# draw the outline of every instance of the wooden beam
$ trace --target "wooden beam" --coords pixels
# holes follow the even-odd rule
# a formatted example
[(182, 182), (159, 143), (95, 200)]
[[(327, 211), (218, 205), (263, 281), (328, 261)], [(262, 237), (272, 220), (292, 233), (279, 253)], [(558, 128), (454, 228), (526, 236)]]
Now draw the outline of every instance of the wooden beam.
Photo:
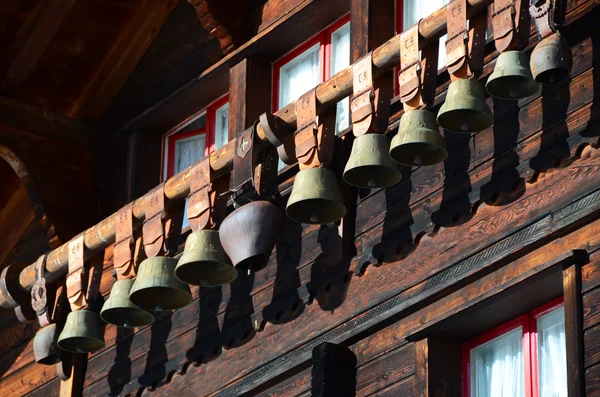
[(395, 28), (395, 13), (391, 12), (395, 7), (395, 0), (352, 0), (351, 7), (351, 59), (353, 63), (383, 43), (390, 37), (394, 36)]
[(8, 50), (2, 61), (3, 80), (1, 86), (2, 90), (6, 91), (19, 85), (27, 79), (66, 17), (75, 3), (75, 0), (40, 0), (19, 31), (14, 42)]
[(177, 2), (173, 0), (144, 0), (131, 20), (128, 22), (109, 52), (96, 71), (94, 76), (83, 91), (81, 95), (69, 113), (70, 117), (97, 121), (102, 117), (109, 106), (139, 62), (170, 15)]
[(84, 365), (87, 360), (87, 355), (81, 354), (72, 354), (71, 357), (72, 362), (71, 365), (71, 373), (68, 379), (60, 382), (60, 390), (59, 397), (79, 397), (83, 395), (83, 382), (85, 374), (83, 369)]
[(0, 233), (2, 237), (0, 240), (0, 264), (4, 261), (10, 252), (15, 246), (24, 232), (35, 219), (35, 214), (29, 200), (25, 189), (22, 184), (15, 192), (7, 204), (0, 213)]
[(579, 263), (574, 263), (565, 268), (563, 272), (564, 305), (567, 360), (567, 370), (568, 392), (569, 396), (583, 396), (585, 392), (584, 370), (583, 325), (582, 293), (581, 288), (581, 267)]

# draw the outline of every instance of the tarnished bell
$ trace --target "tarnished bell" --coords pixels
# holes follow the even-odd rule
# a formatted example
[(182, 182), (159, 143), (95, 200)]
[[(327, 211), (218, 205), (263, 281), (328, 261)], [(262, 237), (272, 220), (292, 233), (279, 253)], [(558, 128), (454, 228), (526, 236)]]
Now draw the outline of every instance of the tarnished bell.
[(489, 94), (497, 98), (504, 99), (517, 99), (526, 97), (535, 93), (538, 89), (538, 85), (533, 78), (529, 65), (529, 55), (520, 51), (509, 51), (501, 53), (497, 59), (494, 71), (489, 77), (486, 85), (486, 89)]
[(64, 327), (58, 339), (58, 346), (64, 350), (75, 353), (88, 353), (97, 351), (105, 347), (104, 334), (104, 324), (97, 313), (90, 310), (83, 309), (69, 313)]
[(483, 84), (476, 80), (459, 79), (451, 83), (448, 89), (446, 99), (438, 112), (437, 121), (440, 127), (454, 132), (463, 133), (472, 133), (481, 131), (489, 127), (493, 124), (494, 119), (490, 108), (485, 100), (485, 89)]
[(57, 363), (60, 359), (60, 351), (57, 344), (57, 340), (59, 335), (57, 324), (53, 323), (40, 329), (36, 334), (34, 340), (33, 347), (35, 358), (37, 363), (45, 365), (51, 365)]
[(215, 230), (199, 230), (189, 235), (186, 241), (184, 252), (178, 262), (175, 272), (175, 276), (180, 280), (188, 284), (204, 286), (221, 286), (232, 282), (237, 276), (237, 272), (223, 248), (219, 238), (219, 232)]
[(147, 311), (133, 304), (129, 299), (130, 291), (134, 283), (134, 279), (125, 279), (121, 280), (117, 280), (113, 286), (108, 300), (104, 304), (100, 314), (101, 318), (106, 322), (114, 325), (131, 328), (136, 327), (140, 327), (151, 324), (154, 320), (153, 315)]
[(343, 174), (344, 180), (349, 184), (361, 188), (382, 188), (391, 186), (399, 182), (401, 178), (401, 174), (396, 165), (391, 159), (389, 155), (389, 139), (383, 135), (379, 134), (366, 134), (358, 137), (354, 140), (351, 153)]
[(136, 280), (131, 288), (129, 297), (132, 303), (144, 309), (154, 311), (165, 311), (178, 309), (186, 306), (192, 302), (192, 295), (189, 286), (176, 278), (174, 272), (177, 264), (177, 260), (173, 258), (161, 256), (147, 258), (143, 260), (139, 267)]
[(445, 141), (440, 132), (433, 113), (426, 110), (407, 110), (401, 118), (398, 132), (391, 142), (390, 155), (393, 160), (399, 163), (412, 166), (420, 166), (436, 164), (445, 160), (447, 156), (447, 152), (445, 148)]
[(292, 190), (286, 208), (286, 213), (289, 218), (300, 223), (315, 224), (322, 224), (339, 221), (346, 213), (346, 209), (343, 202), (336, 175), (331, 170), (324, 168), (310, 168), (302, 170), (296, 175)]
[(227, 216), (220, 226), (219, 236), (221, 244), (234, 265), (238, 268), (247, 269), (251, 271), (257, 271), (263, 269), (266, 265), (279, 236), (283, 225), (283, 216), (281, 210), (275, 205), (268, 201), (255, 201), (246, 204), (237, 209)]
[(564, 36), (560, 33), (554, 33), (537, 44), (531, 55), (530, 68), (536, 82), (544, 84), (557, 84), (569, 78), (572, 66), (572, 56), (571, 49)]

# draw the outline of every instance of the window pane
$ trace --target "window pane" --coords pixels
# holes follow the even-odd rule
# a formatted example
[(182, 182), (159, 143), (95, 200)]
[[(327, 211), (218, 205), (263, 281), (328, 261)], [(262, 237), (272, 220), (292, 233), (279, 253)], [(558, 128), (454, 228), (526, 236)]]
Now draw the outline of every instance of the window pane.
[(524, 366), (522, 346), (522, 328), (519, 327), (471, 350), (470, 355), (470, 375), (471, 397), (524, 397)]
[(538, 357), (540, 397), (568, 397), (567, 389), (566, 354), (564, 308), (562, 307), (540, 317), (537, 320), (538, 346)]
[[(332, 33), (331, 40), (331, 66), (330, 75), (332, 76), (350, 65), (350, 23), (346, 23), (345, 25)], [(349, 98), (345, 98), (337, 104), (336, 119), (336, 133), (343, 130), (348, 127), (350, 123), (349, 102)]]
[(228, 141), (228, 127), (229, 107), (229, 103), (227, 103), (216, 110), (215, 115), (215, 150), (219, 149), (225, 145)]
[[(200, 135), (194, 136), (176, 141), (175, 146), (175, 154), (174, 173), (176, 174), (193, 164), (204, 157), (206, 145), (206, 137), (204, 133)], [(184, 213), (184, 217), (182, 225), (182, 229), (190, 225), (189, 224), (187, 214), (187, 198)]]
[(279, 87), (279, 99), (278, 103), (279, 109), (285, 106), (315, 86), (319, 83), (319, 53), (320, 43), (318, 43), (280, 68)]
[[(417, 23), (419, 20), (428, 16), (443, 6), (447, 4), (448, 0), (429, 0), (425, 1), (421, 0), (403, 0), (404, 7), (403, 14), (403, 29), (406, 29)], [(448, 35), (444, 35), (439, 42), (440, 49), (439, 50), (439, 60), (438, 67), (441, 68), (445, 65), (446, 60), (445, 47), (445, 41)]]

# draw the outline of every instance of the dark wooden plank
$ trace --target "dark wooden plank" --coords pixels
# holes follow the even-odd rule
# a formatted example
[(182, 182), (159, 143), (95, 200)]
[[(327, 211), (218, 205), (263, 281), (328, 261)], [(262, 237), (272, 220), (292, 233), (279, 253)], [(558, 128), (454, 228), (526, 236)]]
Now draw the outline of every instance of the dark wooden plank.
[(393, 11), (395, 8), (395, 0), (352, 0), (351, 5), (351, 59), (353, 63), (382, 44), (394, 35), (395, 31), (395, 15)]
[(583, 297), (583, 318), (584, 320), (583, 325), (584, 329), (587, 329), (599, 323), (600, 323), (600, 289), (598, 288), (586, 293)]
[(585, 389), (584, 372), (584, 357), (583, 344), (582, 317), (581, 268), (579, 264), (573, 264), (565, 268), (563, 272), (564, 305), (565, 315), (565, 332), (567, 356), (567, 371), (568, 389), (569, 395), (577, 396), (583, 394)]
[(408, 377), (415, 373), (415, 368), (419, 368), (419, 363), (415, 363), (415, 344), (409, 343), (370, 362), (363, 366), (359, 367), (357, 379), (357, 397), (370, 395), (392, 384)]
[(600, 365), (596, 365), (586, 370), (585, 378), (586, 388), (586, 397), (600, 397)]
[(429, 390), (430, 376), (429, 366), (430, 356), (429, 358), (428, 339), (423, 339), (415, 342), (416, 347), (415, 352), (416, 357), (415, 388), (416, 393), (420, 396), (426, 397), (430, 396)]
[(588, 368), (599, 363), (600, 361), (600, 325), (596, 325), (591, 328), (585, 331), (583, 336), (584, 342), (585, 354), (585, 360), (584, 362), (585, 368)]
[(582, 292), (584, 294), (597, 287), (600, 286), (600, 252), (596, 251), (596, 252), (590, 254), (590, 258), (589, 263), (585, 264), (582, 268)]
[(3, 263), (6, 258), (17, 243), (30, 224), (35, 221), (35, 214), (24, 187), (22, 185), (13, 195), (9, 202), (4, 206), (0, 212), (0, 227), (2, 231), (2, 237), (0, 240), (0, 263)]
[(373, 394), (370, 396), (377, 397), (411, 397), (422, 396), (416, 392), (415, 381), (415, 375), (389, 386), (388, 387)]

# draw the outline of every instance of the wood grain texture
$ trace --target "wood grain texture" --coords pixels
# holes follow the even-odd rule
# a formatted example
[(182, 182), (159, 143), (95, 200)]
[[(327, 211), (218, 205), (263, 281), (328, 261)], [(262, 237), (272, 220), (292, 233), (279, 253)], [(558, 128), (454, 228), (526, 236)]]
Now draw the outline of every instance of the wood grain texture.
[(582, 304), (581, 281), (581, 268), (579, 264), (572, 264), (563, 271), (564, 306), (565, 316), (565, 333), (566, 345), (568, 393), (575, 396), (582, 395), (585, 389), (584, 370), (584, 345), (582, 325)]
[(3, 236), (0, 240), (0, 263), (3, 263), (9, 253), (15, 246), (23, 234), (29, 226), (35, 219), (35, 215), (32, 207), (24, 187), (21, 186), (13, 195), (9, 202), (3, 207), (0, 213), (0, 234)]

